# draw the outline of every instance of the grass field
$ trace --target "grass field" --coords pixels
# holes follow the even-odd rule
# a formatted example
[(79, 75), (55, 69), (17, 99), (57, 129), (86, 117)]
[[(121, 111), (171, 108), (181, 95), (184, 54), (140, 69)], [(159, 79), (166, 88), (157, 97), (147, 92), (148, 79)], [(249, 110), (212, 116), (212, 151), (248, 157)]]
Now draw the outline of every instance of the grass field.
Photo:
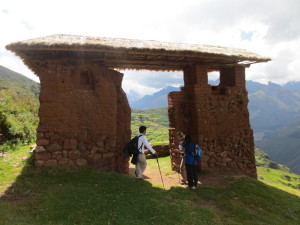
[(148, 127), (147, 128), (147, 138), (152, 145), (155, 145), (169, 143), (169, 130), (168, 132), (169, 127), (168, 112), (167, 108), (162, 108), (158, 109), (144, 110), (132, 109), (131, 118), (131, 124), (132, 136), (134, 136), (138, 134), (138, 128), (143, 125)]
[[(157, 185), (125, 175), (115, 173), (103, 172), (88, 168), (36, 168), (32, 166), (32, 157), (27, 146), (17, 151), (7, 153), (5, 157), (0, 158), (0, 192), (2, 192), (0, 199), (0, 224), (86, 224), (90, 225), (95, 224), (281, 224), (300, 224), (300, 201), (299, 197), (268, 185), (260, 181), (248, 177), (236, 178), (229, 178), (224, 185), (212, 187), (199, 188), (193, 191), (180, 187), (174, 187), (166, 191)], [(168, 171), (169, 161), (166, 157), (159, 160), (164, 171)], [(155, 166), (154, 160), (148, 160), (149, 167)]]

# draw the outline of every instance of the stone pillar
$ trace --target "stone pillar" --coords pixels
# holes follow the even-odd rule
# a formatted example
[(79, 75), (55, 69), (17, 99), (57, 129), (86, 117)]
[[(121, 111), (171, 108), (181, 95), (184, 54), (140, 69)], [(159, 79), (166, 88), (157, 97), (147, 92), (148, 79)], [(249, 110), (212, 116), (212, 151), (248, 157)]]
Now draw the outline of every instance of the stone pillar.
[(70, 61), (52, 60), (42, 64), (39, 69), (39, 75), (41, 83), (40, 102), (39, 116), (40, 118), (37, 135), (37, 145), (39, 150), (36, 153), (36, 166), (53, 166), (57, 165), (68, 166), (91, 166), (107, 171), (128, 172), (128, 160), (124, 160), (122, 156), (122, 151), (125, 144), (130, 138), (130, 117), (131, 111), (125, 94), (121, 87), (123, 74), (113, 70), (88, 62), (77, 60)]
[(172, 169), (178, 171), (179, 171), (180, 159), (181, 161), (179, 150), (179, 141), (176, 134), (179, 131), (186, 133), (189, 131), (190, 123), (191, 113), (189, 109), (189, 102), (188, 97), (183, 90), (179, 92), (170, 92), (168, 95), (168, 114), (170, 123), (169, 136), (169, 144), (170, 154), (172, 165)]
[(191, 66), (184, 69), (184, 87), (196, 87), (200, 88), (201, 86), (201, 90), (204, 92), (208, 92), (210, 89), (210, 88), (208, 84), (208, 78), (207, 69), (208, 71), (207, 65), (193, 65), (195, 66)]
[(171, 92), (168, 96), (170, 129), (169, 130), (170, 153), (172, 162), (172, 168), (177, 171), (179, 167), (180, 157), (178, 145), (177, 132), (180, 131), (186, 134), (191, 134), (195, 141), (198, 142), (198, 131), (199, 127), (198, 124), (199, 118), (197, 110), (195, 105), (197, 96), (206, 95), (210, 92), (210, 87), (208, 84), (207, 65), (193, 65), (195, 66), (188, 67), (184, 69), (184, 82), (185, 86), (181, 88), (181, 92)]
[(233, 67), (231, 68), (224, 68), (220, 70), (220, 85), (223, 86), (241, 87), (245, 87), (245, 68), (243, 67)]
[(181, 131), (191, 134), (194, 141), (200, 144), (204, 154), (200, 167), (206, 170), (228, 170), (246, 174), (256, 178), (256, 170), (254, 152), (254, 147), (253, 132), (250, 126), (248, 108), (247, 110), (248, 100), (247, 92), (245, 88), (245, 68), (241, 67), (225, 68), (220, 70), (221, 76), (221, 80), (218, 92), (213, 92), (207, 82), (207, 66), (203, 65), (195, 65), (184, 70), (184, 81), (185, 85), (180, 92), (169, 93), (170, 144), (170, 151), (173, 169), (177, 171), (179, 158), (178, 149), (178, 140), (176, 140), (176, 132)]

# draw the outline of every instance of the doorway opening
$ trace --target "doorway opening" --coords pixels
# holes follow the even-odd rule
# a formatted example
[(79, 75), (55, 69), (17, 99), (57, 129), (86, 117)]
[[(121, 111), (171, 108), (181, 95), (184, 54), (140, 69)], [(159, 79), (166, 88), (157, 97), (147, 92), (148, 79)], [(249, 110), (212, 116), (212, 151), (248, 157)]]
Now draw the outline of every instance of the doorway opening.
[[(120, 71), (124, 74), (122, 86), (127, 96), (131, 110), (131, 138), (139, 134), (139, 126), (147, 126), (147, 133), (146, 137), (155, 150), (159, 150), (160, 155), (165, 155), (169, 154), (169, 128), (168, 105), (168, 93), (175, 91), (179, 91), (181, 86), (183, 86), (183, 72), (137, 71), (125, 70), (127, 71)], [(150, 151), (148, 156), (151, 157)]]

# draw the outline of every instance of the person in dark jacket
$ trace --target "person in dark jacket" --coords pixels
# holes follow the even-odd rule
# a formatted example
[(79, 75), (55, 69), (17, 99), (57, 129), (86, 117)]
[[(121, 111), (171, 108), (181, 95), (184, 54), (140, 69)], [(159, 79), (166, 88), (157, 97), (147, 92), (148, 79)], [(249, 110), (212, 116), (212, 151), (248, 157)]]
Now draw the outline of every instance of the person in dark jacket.
[(183, 147), (185, 151), (185, 155), (184, 157), (187, 174), (188, 186), (189, 188), (194, 189), (197, 187), (198, 181), (197, 169), (198, 165), (198, 161), (194, 156), (194, 151), (195, 145), (192, 141), (192, 138), (190, 134), (186, 135), (183, 143), (182, 146)]

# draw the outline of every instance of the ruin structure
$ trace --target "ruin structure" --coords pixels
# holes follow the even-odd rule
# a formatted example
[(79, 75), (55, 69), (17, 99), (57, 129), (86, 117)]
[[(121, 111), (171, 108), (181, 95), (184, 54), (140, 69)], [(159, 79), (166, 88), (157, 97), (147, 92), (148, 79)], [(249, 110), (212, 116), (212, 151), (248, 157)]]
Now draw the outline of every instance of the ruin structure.
[(240, 66), (236, 66), (229, 68), (220, 68), (220, 84), (217, 86), (208, 85), (207, 77), (208, 65), (196, 65), (184, 69), (184, 86), (180, 92), (170, 92), (169, 97), (170, 142), (173, 169), (178, 170), (180, 157), (176, 132), (181, 130), (185, 133), (190, 133), (194, 141), (200, 144), (204, 154), (200, 165), (202, 169), (210, 170), (219, 169), (227, 169), (234, 171), (241, 172), (256, 178), (256, 169), (254, 151), (253, 131), (250, 127), (248, 108), (248, 94), (245, 87), (245, 68)]
[[(169, 114), (170, 128), (169, 132), (171, 160), (173, 170), (178, 169), (179, 165), (178, 141), (176, 135), (177, 130), (191, 134), (195, 142), (199, 143), (205, 153), (200, 167), (207, 170), (224, 169), (240, 172), (256, 178), (253, 133), (249, 121), (247, 92), (245, 86), (245, 69), (254, 63), (270, 61), (270, 59), (245, 50), (225, 47), (135, 40), (131, 39), (103, 38), (68, 35), (53, 35), (45, 37), (16, 42), (5, 47), (16, 53), (24, 62), (40, 79), (41, 86), (39, 115), (40, 119), (37, 134), (35, 162), (37, 166), (53, 166), (57, 165), (74, 166), (92, 166), (107, 171), (113, 171), (128, 173), (128, 159), (122, 157), (123, 147), (130, 138), (130, 109), (127, 98), (121, 86), (123, 75), (116, 70), (128, 69), (162, 71), (183, 71), (184, 77), (184, 85), (179, 92), (173, 92), (169, 94)], [(209, 85), (207, 74), (211, 71), (218, 71), (220, 75), (220, 84), (216, 86)]]

